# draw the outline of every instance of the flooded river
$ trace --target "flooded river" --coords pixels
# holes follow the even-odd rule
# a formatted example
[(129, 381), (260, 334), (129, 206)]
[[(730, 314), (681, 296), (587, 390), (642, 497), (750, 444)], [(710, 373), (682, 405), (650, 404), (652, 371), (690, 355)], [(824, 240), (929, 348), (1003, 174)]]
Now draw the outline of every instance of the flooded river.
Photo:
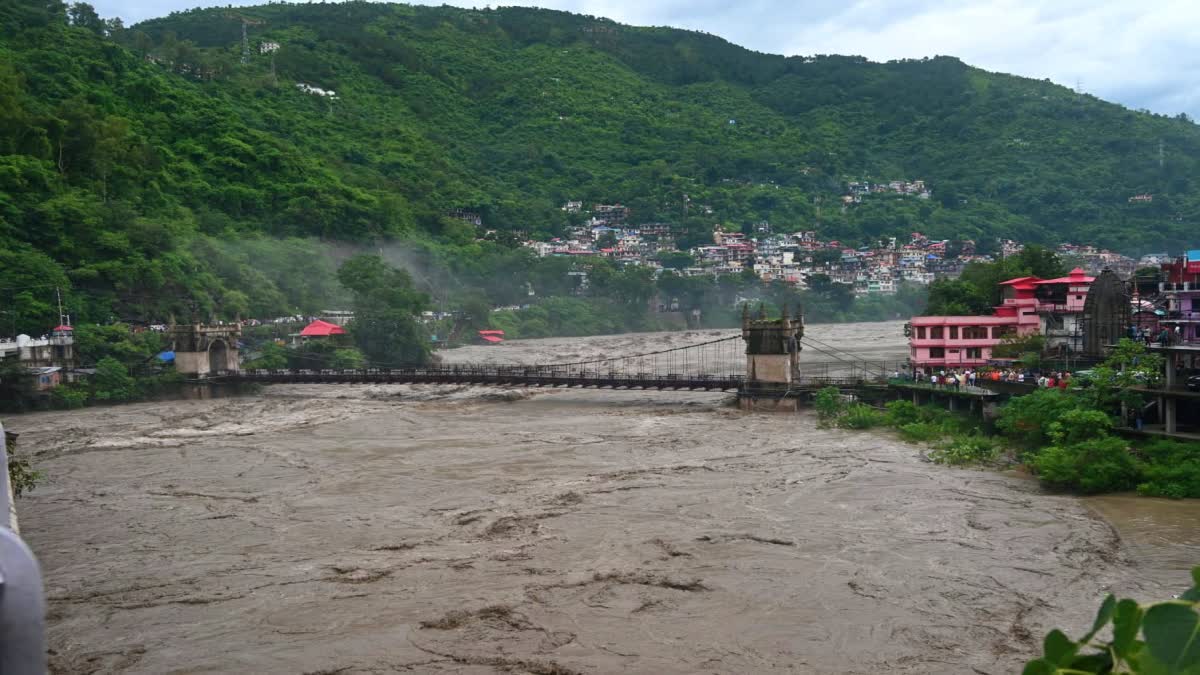
[[(1104, 593), (1113, 590), (1145, 598), (1164, 597), (1184, 586), (1188, 561), (1200, 558), (1193, 505), (1116, 497), (1088, 500), (1043, 493), (1035, 482), (1004, 474), (939, 467), (888, 434), (818, 429), (811, 415), (740, 413), (722, 393), (491, 389), (466, 386), (269, 386), (259, 395), (227, 399), (148, 403), (67, 413), (39, 413), (6, 420), (49, 479), (21, 503), (22, 530), (45, 566), (54, 667), (58, 672), (453, 673), (1017, 673), (1051, 626), (1082, 633)], [(448, 361), (500, 360), (513, 363), (641, 352), (647, 342), (676, 345), (713, 339), (703, 332), (527, 341), (449, 351)], [(809, 327), (813, 337), (883, 360), (903, 358), (904, 340), (895, 323)]]

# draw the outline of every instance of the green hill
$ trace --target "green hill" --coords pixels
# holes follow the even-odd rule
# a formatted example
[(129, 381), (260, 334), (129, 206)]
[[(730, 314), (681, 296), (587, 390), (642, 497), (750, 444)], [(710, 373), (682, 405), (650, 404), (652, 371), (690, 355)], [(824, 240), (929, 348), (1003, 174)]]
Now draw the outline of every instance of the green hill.
[[(61, 286), (81, 318), (165, 318), (168, 312), (267, 313), (318, 308), (341, 292), (313, 238), (363, 243), (402, 239), (435, 257), (459, 284), (501, 287), (489, 299), (503, 302), (530, 280), (529, 261), (499, 243), (475, 242), (475, 228), (446, 215), (458, 208), (480, 213), (484, 229), (538, 235), (558, 233), (571, 217), (559, 208), (565, 200), (628, 204), (633, 222), (676, 222), (698, 242), (716, 221), (736, 228), (767, 219), (779, 231), (816, 229), (823, 237), (859, 242), (919, 230), (932, 237), (975, 238), (986, 248), (997, 236), (1047, 243), (1093, 243), (1133, 252), (1193, 245), (1200, 208), (1200, 128), (1189, 121), (1136, 112), (1044, 82), (981, 71), (950, 57), (880, 64), (845, 56), (785, 57), (752, 52), (710, 35), (665, 28), (634, 28), (598, 18), (539, 9), (468, 10), (357, 2), (195, 10), (125, 28), (77, 4), (70, 11), (54, 1), (17, 0), (0, 7), (0, 280), (14, 326), (45, 321), (53, 286)], [(840, 202), (847, 180), (925, 180), (933, 199), (876, 194), (845, 209)], [(336, 98), (305, 92), (297, 84), (336, 92)], [(1146, 192), (1151, 202), (1128, 201)]]

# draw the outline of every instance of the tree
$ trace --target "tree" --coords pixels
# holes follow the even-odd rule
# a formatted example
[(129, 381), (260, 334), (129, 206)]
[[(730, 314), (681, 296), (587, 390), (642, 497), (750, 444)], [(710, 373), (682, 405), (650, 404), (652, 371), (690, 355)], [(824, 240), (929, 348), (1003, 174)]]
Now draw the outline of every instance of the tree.
[(99, 16), (92, 5), (80, 2), (76, 2), (71, 5), (67, 11), (70, 23), (74, 26), (89, 30), (99, 35), (106, 35), (106, 24)]
[(95, 374), (91, 378), (90, 383), (94, 398), (100, 401), (116, 402), (129, 401), (137, 398), (138, 394), (137, 384), (133, 377), (129, 375), (128, 370), (122, 363), (111, 357), (106, 357), (97, 362)]
[(337, 349), (333, 354), (329, 361), (329, 367), (336, 369), (362, 369), (365, 365), (365, 357), (361, 351), (351, 348)]
[(693, 256), (686, 252), (680, 251), (666, 251), (658, 254), (656, 258), (664, 269), (683, 269), (695, 266), (695, 260)]
[(428, 305), (428, 297), (414, 289), (411, 276), (405, 271), (390, 267), (378, 256), (360, 255), (349, 259), (338, 269), (338, 277), (344, 286), (354, 292), (355, 317), (349, 327), (349, 332), (360, 349), (372, 363), (387, 367), (424, 363), (428, 358), (428, 348), (414, 317)]

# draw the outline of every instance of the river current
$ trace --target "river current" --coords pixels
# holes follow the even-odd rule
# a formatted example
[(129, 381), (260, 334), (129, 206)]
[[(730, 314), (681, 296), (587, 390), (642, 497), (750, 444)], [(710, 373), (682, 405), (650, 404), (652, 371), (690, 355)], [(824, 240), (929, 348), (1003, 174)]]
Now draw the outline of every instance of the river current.
[[(42, 562), (46, 579), (53, 667), (59, 672), (248, 672), (817, 673), (1013, 673), (1039, 649), (1041, 636), (1053, 626), (1081, 634), (1106, 591), (1147, 599), (1166, 597), (1186, 586), (1188, 566), (1200, 560), (1197, 504), (1119, 496), (1084, 499), (1047, 493), (1027, 477), (935, 465), (889, 433), (818, 429), (813, 416), (740, 412), (716, 393), (513, 389), (436, 386), (288, 386), (238, 398), (158, 402), (20, 416), (6, 420), (47, 480), (20, 503), (23, 532)], [(524, 341), (445, 352), (447, 361), (529, 362), (581, 360), (712, 340), (714, 331)], [(899, 323), (809, 326), (810, 336), (874, 360), (901, 360), (906, 354)], [(835, 358), (804, 352), (805, 363)]]

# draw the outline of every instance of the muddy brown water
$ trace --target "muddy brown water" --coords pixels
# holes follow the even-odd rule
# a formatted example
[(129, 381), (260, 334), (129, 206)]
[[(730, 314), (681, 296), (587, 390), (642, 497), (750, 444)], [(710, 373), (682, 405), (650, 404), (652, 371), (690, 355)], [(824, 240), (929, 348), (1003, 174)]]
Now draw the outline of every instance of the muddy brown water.
[[(21, 503), (22, 530), (44, 565), (53, 663), (57, 672), (230, 672), (837, 673), (1017, 673), (1051, 626), (1082, 632), (1105, 591), (1155, 598), (1178, 590), (1197, 551), (1194, 504), (1117, 496), (1085, 500), (1045, 493), (1032, 481), (992, 472), (937, 467), (891, 435), (818, 429), (812, 416), (744, 413), (728, 406), (728, 395), (709, 393), (313, 385), (268, 387), (259, 395), (230, 399), (159, 402), (65, 413), (42, 413), (6, 419), (49, 479)], [(531, 341), (449, 351), (448, 360), (543, 361), (554, 355), (635, 353), (648, 339), (681, 344), (712, 338), (701, 333)], [(898, 323), (809, 328), (820, 337), (891, 359), (904, 356)]]

